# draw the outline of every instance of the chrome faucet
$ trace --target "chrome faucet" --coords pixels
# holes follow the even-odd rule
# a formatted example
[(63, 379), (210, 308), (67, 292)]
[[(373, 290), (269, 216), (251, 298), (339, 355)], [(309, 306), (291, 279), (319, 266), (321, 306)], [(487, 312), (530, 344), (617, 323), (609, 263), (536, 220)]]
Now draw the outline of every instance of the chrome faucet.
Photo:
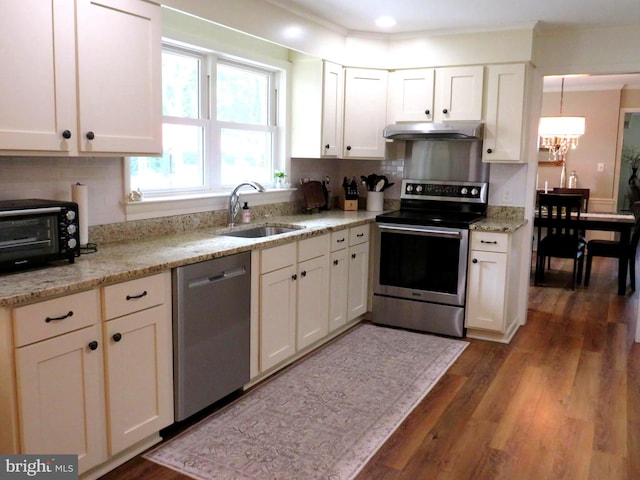
[(264, 192), (265, 188), (260, 184), (253, 181), (249, 181), (238, 184), (233, 190), (231, 194), (229, 199), (228, 218), (228, 226), (232, 228), (235, 224), (235, 219), (239, 211), (240, 207), (240, 196), (238, 192), (239, 189), (244, 186), (250, 186), (260, 192)]

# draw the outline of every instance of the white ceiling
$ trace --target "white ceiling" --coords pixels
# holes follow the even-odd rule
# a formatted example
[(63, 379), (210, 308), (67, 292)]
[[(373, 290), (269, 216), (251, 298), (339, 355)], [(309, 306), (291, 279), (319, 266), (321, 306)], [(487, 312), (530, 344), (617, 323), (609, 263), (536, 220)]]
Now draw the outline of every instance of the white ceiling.
[[(490, 30), (536, 24), (542, 30), (640, 24), (640, 1), (636, 0), (267, 0), (286, 9), (348, 32), (388, 33), (392, 34), (416, 32), (452, 32)], [(387, 28), (376, 27), (374, 20), (381, 16), (391, 16), (397, 20), (397, 25)]]
[[(358, 33), (392, 35), (419, 33), (445, 33), (483, 31), (535, 25), (540, 31), (567, 28), (589, 28), (640, 24), (640, 0), (266, 0), (287, 10), (347, 34)], [(629, 88), (640, 88), (640, 75), (609, 75), (576, 77), (565, 80), (565, 91), (585, 89)], [(374, 20), (381, 16), (391, 16), (397, 20), (396, 26), (385, 28), (377, 27)], [(560, 91), (560, 78), (546, 78), (544, 91)]]

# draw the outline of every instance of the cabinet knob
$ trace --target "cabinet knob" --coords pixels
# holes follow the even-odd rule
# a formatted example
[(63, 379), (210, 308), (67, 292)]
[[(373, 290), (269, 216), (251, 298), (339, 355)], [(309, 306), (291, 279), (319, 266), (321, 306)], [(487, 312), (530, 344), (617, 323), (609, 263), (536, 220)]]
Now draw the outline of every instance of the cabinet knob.
[(448, 112), (448, 109), (443, 109), (442, 113), (445, 114), (449, 113)]
[(306, 271), (302, 271), (301, 274), (301, 275), (303, 278), (306, 277), (307, 272)]
[(339, 264), (339, 260), (336, 259), (333, 261), (333, 265), (337, 265)]
[(489, 148), (485, 151), (489, 154), (493, 153), (492, 152), (492, 149), (490, 148)]
[(295, 281), (296, 279), (297, 281), (297, 274), (293, 274), (291, 277), (291, 279)]
[(352, 260), (353, 259), (355, 259), (357, 255), (354, 253), (351, 255)]
[(472, 261), (472, 263), (476, 264), (477, 262), (478, 264), (478, 260), (474, 258)]
[(430, 109), (426, 109), (424, 113), (426, 114), (424, 115), (430, 115)]
[(330, 144), (326, 144), (325, 147), (325, 149), (329, 149), (330, 148)]
[(347, 151), (350, 151), (352, 148), (349, 144), (346, 148)]
[(86, 133), (86, 138), (89, 140), (93, 140), (95, 137), (95, 135), (93, 131), (90, 131)]
[(112, 336), (112, 337), (115, 342), (119, 342), (122, 338), (122, 334), (118, 332)]
[(62, 133), (62, 137), (65, 139), (70, 139), (72, 136), (71, 132), (68, 130), (64, 130)]
[(95, 350), (97, 349), (99, 344), (98, 343), (97, 341), (93, 341), (89, 343), (88, 346), (90, 350)]
[(52, 321), (60, 321), (73, 316), (73, 311), (69, 311), (68, 313), (58, 317), (46, 317), (45, 320), (46, 323), (50, 323)]

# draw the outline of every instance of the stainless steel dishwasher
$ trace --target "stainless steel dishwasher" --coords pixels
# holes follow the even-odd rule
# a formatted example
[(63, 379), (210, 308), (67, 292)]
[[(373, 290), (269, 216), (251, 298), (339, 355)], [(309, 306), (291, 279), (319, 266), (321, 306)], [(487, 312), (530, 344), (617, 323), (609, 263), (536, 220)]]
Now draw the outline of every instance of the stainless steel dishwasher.
[(251, 259), (250, 252), (245, 252), (173, 269), (173, 336), (175, 421), (181, 421), (240, 388), (250, 380), (250, 275)]

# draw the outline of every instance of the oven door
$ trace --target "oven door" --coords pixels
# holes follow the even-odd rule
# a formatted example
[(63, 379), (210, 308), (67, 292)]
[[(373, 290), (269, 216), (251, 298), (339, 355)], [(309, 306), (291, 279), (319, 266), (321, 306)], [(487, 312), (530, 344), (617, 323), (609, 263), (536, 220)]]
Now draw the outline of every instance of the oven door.
[(403, 225), (377, 223), (377, 241), (375, 245), (376, 254), (374, 288), (374, 294), (463, 307), (465, 303), (466, 275), (468, 247), (468, 229), (427, 226)]

